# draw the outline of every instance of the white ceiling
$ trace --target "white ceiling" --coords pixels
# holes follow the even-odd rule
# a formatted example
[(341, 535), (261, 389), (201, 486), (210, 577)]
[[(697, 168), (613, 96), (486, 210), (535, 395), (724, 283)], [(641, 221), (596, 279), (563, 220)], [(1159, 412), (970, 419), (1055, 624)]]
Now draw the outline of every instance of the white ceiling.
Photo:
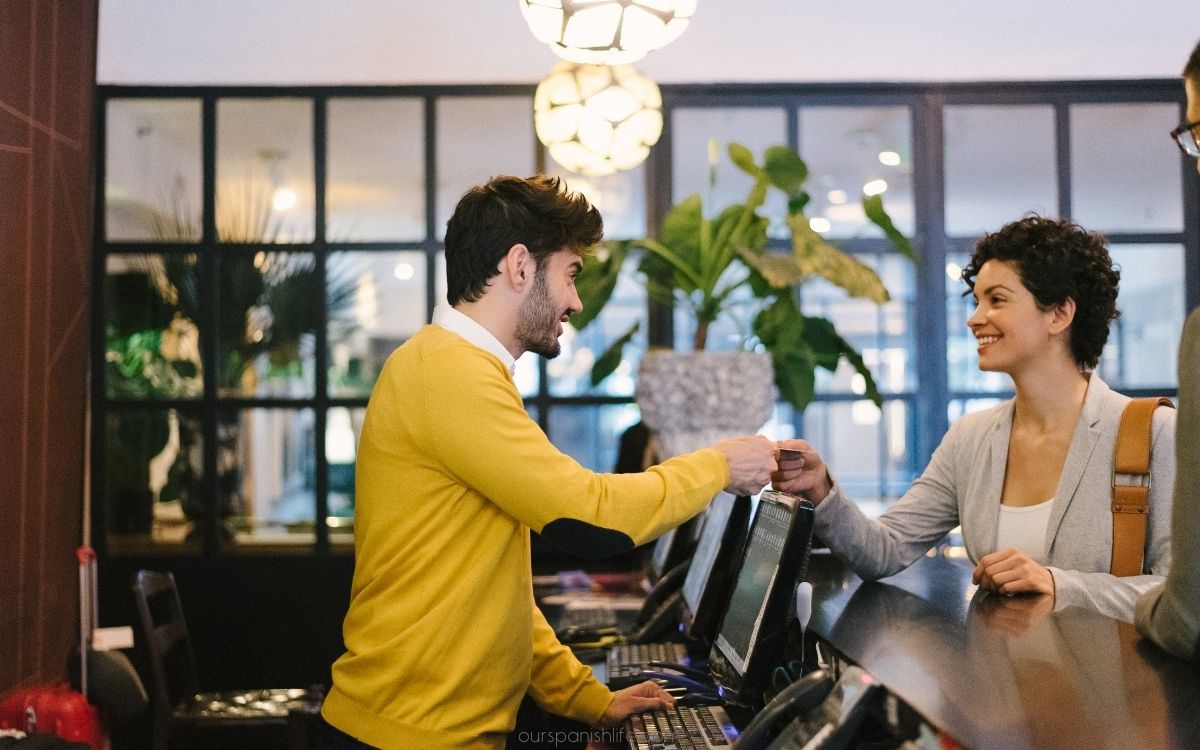
[[(700, 0), (693, 23), (680, 39), (635, 64), (659, 83), (706, 82), (972, 81), (1171, 78), (1177, 76), (1200, 31), (1197, 0), (1008, 0), (1001, 2), (950, 0)], [(556, 58), (529, 33), (514, 0), (177, 0), (100, 0), (98, 82), (108, 84), (342, 84), (534, 83), (546, 75)]]

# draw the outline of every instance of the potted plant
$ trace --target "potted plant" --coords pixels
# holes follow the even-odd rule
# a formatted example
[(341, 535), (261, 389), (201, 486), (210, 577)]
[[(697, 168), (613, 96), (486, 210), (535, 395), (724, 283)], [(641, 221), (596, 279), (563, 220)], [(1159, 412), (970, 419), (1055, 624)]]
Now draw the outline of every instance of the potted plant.
[[(700, 195), (692, 194), (671, 208), (662, 221), (659, 237), (606, 243), (599, 252), (586, 258), (577, 285), (584, 308), (572, 321), (582, 329), (598, 316), (613, 293), (621, 267), (632, 252), (645, 251), (639, 265), (651, 298), (688, 309), (697, 324), (690, 354), (651, 349), (639, 367), (638, 400), (645, 421), (660, 439), (666, 456), (685, 451), (730, 433), (757, 430), (769, 416), (776, 387), (781, 398), (801, 412), (813, 398), (816, 367), (834, 371), (843, 358), (863, 377), (866, 398), (882, 403), (875, 381), (859, 353), (839, 334), (829, 319), (802, 314), (795, 293), (809, 278), (822, 277), (854, 296), (882, 304), (891, 298), (874, 270), (825, 241), (810, 225), (803, 211), (811, 198), (804, 188), (808, 167), (795, 151), (783, 145), (766, 149), (760, 165), (746, 146), (729, 144), (728, 158), (754, 180), (744, 201), (723, 207), (712, 219), (706, 216)], [(758, 212), (770, 190), (779, 190), (787, 197), (787, 224), (792, 246), (789, 254), (768, 252), (768, 220)], [(724, 315), (748, 321), (743, 351), (716, 357), (706, 351), (709, 327)], [(862, 197), (865, 214), (905, 256), (916, 262), (916, 248), (895, 228), (878, 195)], [(623, 349), (638, 331), (636, 323), (596, 360), (591, 381), (596, 385), (616, 369)], [(677, 439), (670, 434), (681, 430), (691, 434)]]

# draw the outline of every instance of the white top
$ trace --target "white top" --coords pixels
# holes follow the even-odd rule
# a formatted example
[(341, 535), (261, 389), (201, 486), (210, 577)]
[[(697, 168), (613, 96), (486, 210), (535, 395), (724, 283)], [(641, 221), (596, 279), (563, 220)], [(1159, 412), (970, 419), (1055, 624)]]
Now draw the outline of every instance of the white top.
[(496, 356), (512, 375), (515, 371), (516, 360), (501, 342), (487, 329), (460, 311), (447, 305), (439, 305), (433, 312), (433, 323), (461, 337), (470, 343)]
[(1046, 560), (1045, 538), (1053, 502), (1052, 498), (1036, 505), (1023, 507), (1001, 505), (997, 528), (996, 551), (1016, 547), (1037, 563), (1044, 565)]

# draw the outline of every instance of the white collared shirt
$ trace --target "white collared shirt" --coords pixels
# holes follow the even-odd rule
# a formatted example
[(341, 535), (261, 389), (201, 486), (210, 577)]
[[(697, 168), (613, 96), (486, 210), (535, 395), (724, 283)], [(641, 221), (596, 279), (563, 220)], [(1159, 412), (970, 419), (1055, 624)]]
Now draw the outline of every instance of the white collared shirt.
[(461, 337), (470, 343), (496, 356), (508, 370), (511, 377), (515, 372), (516, 360), (501, 342), (488, 330), (465, 314), (447, 305), (440, 305), (435, 308), (433, 315), (433, 323)]

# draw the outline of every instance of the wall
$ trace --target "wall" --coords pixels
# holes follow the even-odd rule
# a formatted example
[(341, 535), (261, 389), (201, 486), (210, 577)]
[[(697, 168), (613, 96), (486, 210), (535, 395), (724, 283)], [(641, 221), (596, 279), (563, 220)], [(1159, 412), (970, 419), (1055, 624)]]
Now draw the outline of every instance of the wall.
[[(634, 64), (658, 83), (904, 81), (909, 82), (1175, 78), (1198, 36), (1195, 0), (1160, 0), (1150, 3), (1085, 0), (1012, 0), (1000, 4), (956, 0), (856, 0), (852, 2), (782, 2), (778, 0), (699, 0), (693, 21), (680, 38)], [(101, 17), (98, 80), (102, 83), (218, 84), (337, 84), (530, 83), (544, 78), (558, 58), (529, 32), (515, 0), (254, 0), (206, 0), (202, 3), (163, 2), (159, 0), (104, 0)]]
[(67, 657), (78, 631), (78, 581), (74, 552), (81, 540), (84, 417), (87, 361), (89, 264), (93, 204), (91, 153), (92, 111), (98, 0), (0, 2), (0, 224), (0, 331), (5, 332), (0, 352), (0, 518), (0, 689), (0, 693), (15, 685), (64, 677)]

